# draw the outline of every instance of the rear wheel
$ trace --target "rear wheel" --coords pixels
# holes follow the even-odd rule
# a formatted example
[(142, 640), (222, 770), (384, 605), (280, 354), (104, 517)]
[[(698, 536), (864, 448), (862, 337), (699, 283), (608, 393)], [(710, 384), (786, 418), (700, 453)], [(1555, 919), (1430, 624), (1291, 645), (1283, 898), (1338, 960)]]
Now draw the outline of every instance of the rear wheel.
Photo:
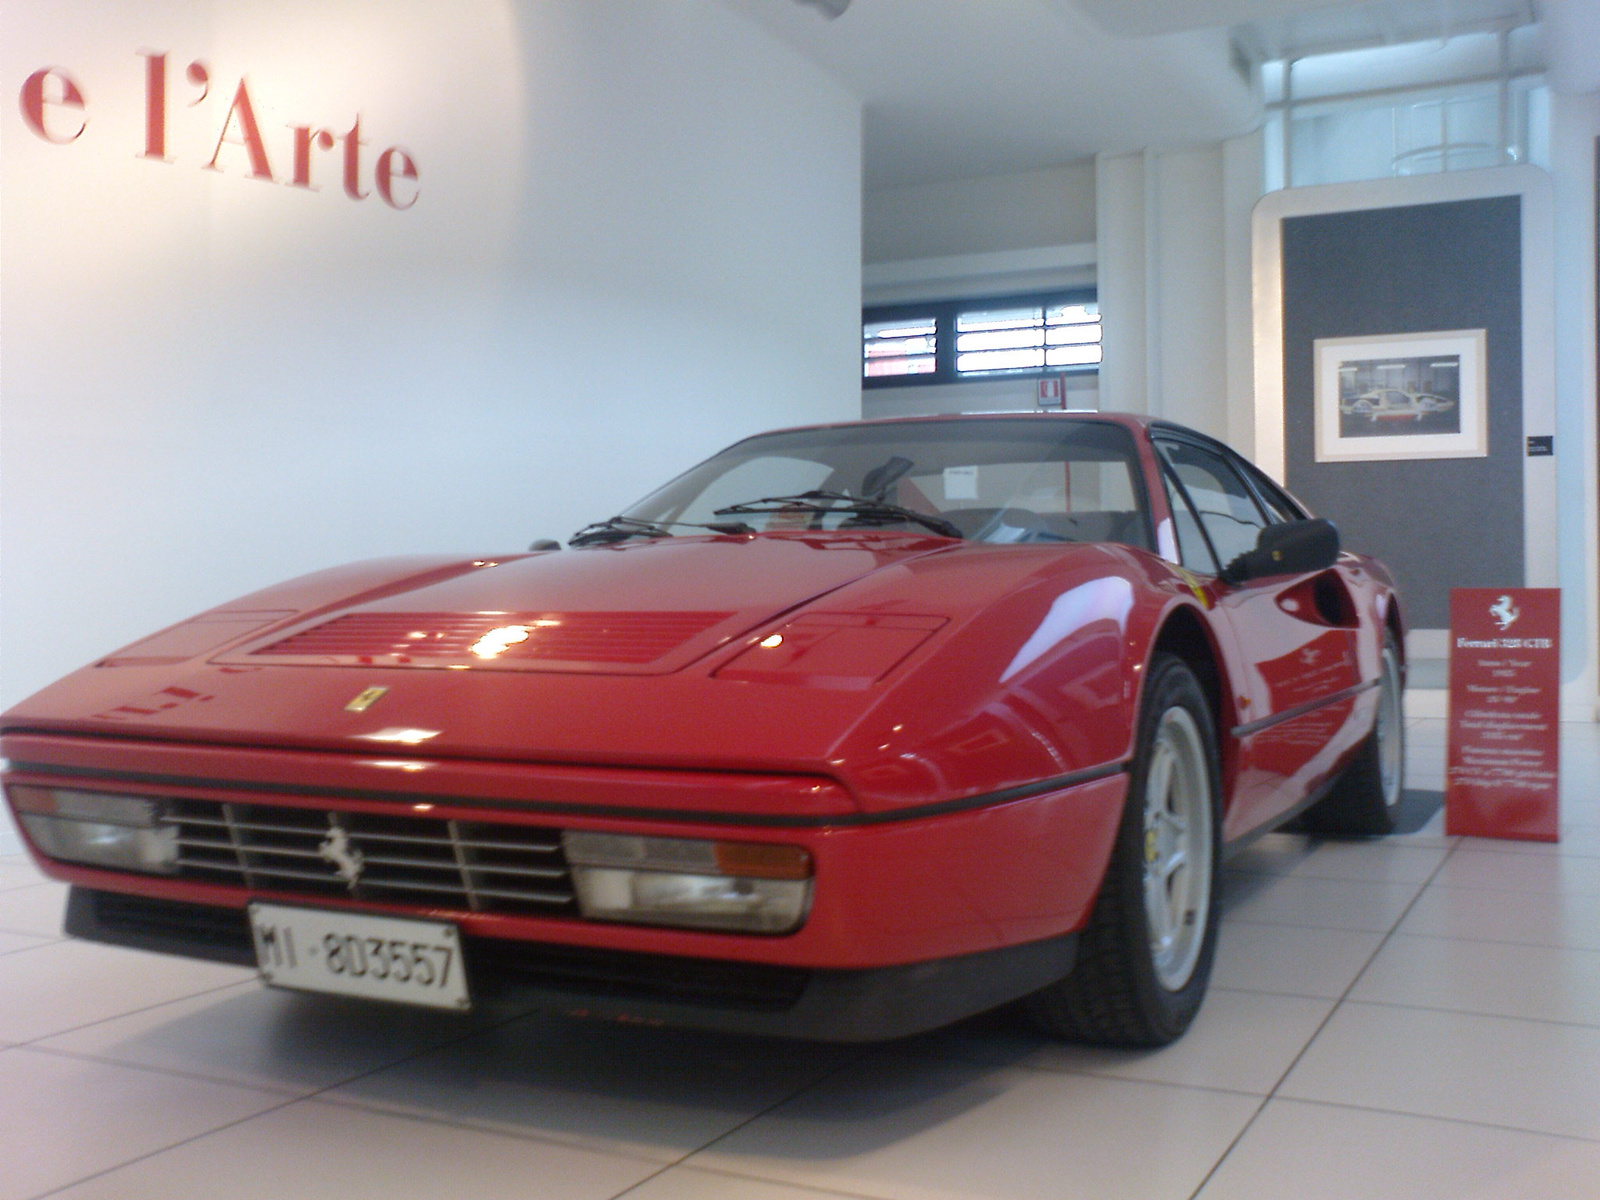
[(1156, 1046), (1172, 1041), (1188, 1027), (1203, 998), (1214, 956), (1217, 920), (1218, 776), (1214, 727), (1205, 696), (1192, 670), (1179, 658), (1161, 654), (1150, 665), (1127, 801), (1100, 895), (1080, 941), (1077, 965), (1069, 976), (1024, 1001), (1030, 1017), (1047, 1032), (1071, 1039), (1126, 1046)]
[(1301, 817), (1297, 827), (1307, 832), (1337, 836), (1383, 836), (1396, 830), (1398, 812), (1404, 789), (1405, 743), (1400, 656), (1392, 633), (1386, 632), (1381, 653), (1378, 706), (1373, 728), (1355, 758), (1327, 795)]

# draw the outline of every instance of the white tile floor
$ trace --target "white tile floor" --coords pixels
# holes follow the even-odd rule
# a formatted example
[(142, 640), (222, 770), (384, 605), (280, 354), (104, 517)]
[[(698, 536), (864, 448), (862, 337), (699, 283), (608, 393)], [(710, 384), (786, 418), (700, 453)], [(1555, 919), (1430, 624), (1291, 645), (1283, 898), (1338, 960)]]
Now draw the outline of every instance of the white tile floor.
[[(1564, 726), (1564, 840), (1558, 847), (1445, 838), (1441, 817), (1420, 833), (1375, 844), (1335, 844), (1275, 834), (1234, 863), (1214, 987), (1198, 1023), (1180, 1043), (1156, 1053), (1107, 1052), (1050, 1043), (994, 1018), (881, 1048), (839, 1048), (588, 1025), (507, 1010), (459, 1018), (293, 997), (259, 988), (251, 972), (59, 940), (63, 892), (15, 855), (0, 855), (0, 1200), (52, 1195), (84, 1200), (583, 1198), (645, 1200), (826, 1200), (830, 1197), (1198, 1200), (1591, 1200), (1600, 1195), (1600, 794), (1600, 725)], [(1412, 722), (1411, 783), (1442, 786), (1443, 722)]]

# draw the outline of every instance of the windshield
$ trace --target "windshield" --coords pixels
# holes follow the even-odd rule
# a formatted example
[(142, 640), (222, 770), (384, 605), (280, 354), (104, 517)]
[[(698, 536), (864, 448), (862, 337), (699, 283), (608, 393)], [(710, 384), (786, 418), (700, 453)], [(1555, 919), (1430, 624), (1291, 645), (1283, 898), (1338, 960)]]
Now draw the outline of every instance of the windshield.
[[(624, 517), (653, 524), (741, 522), (757, 532), (899, 526), (926, 532), (910, 513), (943, 519), (970, 540), (989, 542), (1119, 542), (1150, 549), (1149, 525), (1134, 441), (1125, 427), (1095, 420), (969, 418), (820, 428), (763, 435), (735, 444), (626, 510)], [(834, 502), (806, 501), (806, 493), (833, 493)]]

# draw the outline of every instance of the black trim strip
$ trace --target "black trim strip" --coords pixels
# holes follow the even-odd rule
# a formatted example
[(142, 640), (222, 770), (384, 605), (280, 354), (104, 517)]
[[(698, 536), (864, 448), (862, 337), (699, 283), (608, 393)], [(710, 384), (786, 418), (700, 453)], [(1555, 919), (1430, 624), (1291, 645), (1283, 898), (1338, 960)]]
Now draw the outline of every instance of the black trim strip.
[(744, 814), (687, 810), (652, 810), (609, 805), (571, 804), (344, 788), (324, 788), (259, 781), (218, 780), (13, 761), (10, 768), (17, 772), (96, 779), (148, 786), (175, 786), (222, 791), (240, 791), (268, 795), (407, 803), (458, 804), (542, 814), (683, 823), (779, 828), (857, 827), (901, 822), (989, 807), (1081, 785), (1124, 772), (1128, 764), (1115, 762), (989, 793), (908, 807), (890, 812), (825, 815)]
[(1238, 738), (1249, 736), (1277, 724), (1291, 720), (1316, 710), (1348, 699), (1379, 686), (1382, 677), (1367, 681), (1320, 699), (1304, 703), (1258, 720), (1237, 726), (1231, 732), (1231, 736)]

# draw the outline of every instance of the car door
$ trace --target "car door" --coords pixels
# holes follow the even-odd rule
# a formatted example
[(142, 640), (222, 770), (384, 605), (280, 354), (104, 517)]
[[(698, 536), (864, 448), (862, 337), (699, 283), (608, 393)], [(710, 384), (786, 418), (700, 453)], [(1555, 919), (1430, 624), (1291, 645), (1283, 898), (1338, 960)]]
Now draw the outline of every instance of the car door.
[[(1220, 582), (1209, 589), (1235, 646), (1239, 675), (1233, 682), (1240, 723), (1230, 732), (1237, 740), (1235, 800), (1225, 819), (1224, 838), (1235, 838), (1295, 806), (1326, 779), (1351, 742), (1350, 726), (1359, 684), (1355, 607), (1346, 585), (1335, 568), (1309, 575), (1276, 576), (1232, 585)], [(1236, 556), (1254, 548), (1261, 529), (1271, 523), (1301, 518), (1287, 498), (1246, 481), (1249, 470), (1221, 446), (1176, 434), (1153, 437), (1163, 471), (1183, 565), (1191, 571), (1216, 577)]]

